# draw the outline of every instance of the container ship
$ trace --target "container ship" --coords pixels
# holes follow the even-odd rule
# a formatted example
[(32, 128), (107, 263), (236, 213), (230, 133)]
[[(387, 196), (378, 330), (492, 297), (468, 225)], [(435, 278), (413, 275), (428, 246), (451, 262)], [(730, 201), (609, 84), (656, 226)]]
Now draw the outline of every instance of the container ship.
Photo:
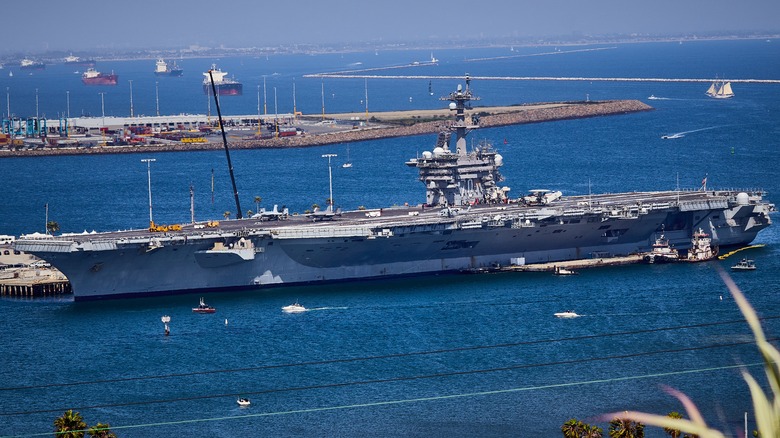
[(183, 75), (183, 69), (181, 68), (174, 62), (172, 66), (167, 63), (164, 59), (160, 58), (156, 61), (156, 65), (154, 73), (158, 76), (171, 76), (178, 77)]
[(709, 233), (713, 246), (747, 245), (771, 223), (770, 212), (775, 210), (760, 191), (718, 190), (664, 191), (562, 196), (560, 192), (537, 190), (522, 198), (510, 199), (500, 171), (504, 158), (486, 142), (467, 150), (466, 135), (478, 127), (478, 118), (466, 116), (466, 104), (474, 98), (467, 77), (466, 85), (444, 97), (455, 119), (438, 137), (432, 149), (404, 163), (417, 171), (425, 189), (425, 202), (420, 205), (350, 211), (334, 210), (333, 205), (302, 215), (291, 215), (284, 209), (262, 210), (250, 218), (237, 220), (201, 222), (161, 229), (152, 223), (149, 229), (62, 236), (23, 235), (14, 242), (15, 249), (34, 254), (56, 267), (69, 278), (75, 301), (218, 291), (261, 290), (286, 285), (305, 285), (408, 276), (468, 272), (501, 266), (616, 256), (649, 251), (661, 235), (682, 252), (690, 249), (693, 232)]
[(82, 82), (86, 85), (117, 85), (118, 75), (113, 73), (109, 74), (104, 74), (90, 67), (82, 75)]
[(203, 88), (204, 94), (213, 95), (210, 76), (213, 77), (214, 84), (217, 90), (217, 94), (221, 96), (238, 95), (242, 95), (243, 84), (234, 79), (226, 77), (228, 72), (224, 72), (217, 68), (215, 64), (212, 64), (211, 70), (203, 73), (204, 77), (203, 84)]

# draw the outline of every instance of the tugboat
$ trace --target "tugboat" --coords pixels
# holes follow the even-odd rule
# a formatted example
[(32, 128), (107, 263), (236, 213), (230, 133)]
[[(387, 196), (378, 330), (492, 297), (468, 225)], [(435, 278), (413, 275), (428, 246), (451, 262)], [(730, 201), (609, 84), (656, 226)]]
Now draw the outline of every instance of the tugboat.
[(685, 261), (692, 262), (698, 262), (710, 260), (717, 256), (718, 251), (718, 247), (711, 244), (711, 237), (700, 228), (695, 232), (693, 233), (692, 240), (692, 246), (688, 253)]
[(730, 268), (733, 270), (736, 271), (749, 271), (756, 270), (756, 267), (754, 261), (746, 258), (743, 258), (740, 262)]
[(207, 314), (211, 314), (216, 312), (215, 308), (206, 304), (203, 297), (200, 297), (200, 302), (198, 307), (192, 308), (193, 313)]
[(652, 247), (652, 251), (644, 256), (643, 259), (646, 263), (671, 263), (679, 260), (679, 252), (671, 246), (668, 239), (663, 233), (656, 240)]

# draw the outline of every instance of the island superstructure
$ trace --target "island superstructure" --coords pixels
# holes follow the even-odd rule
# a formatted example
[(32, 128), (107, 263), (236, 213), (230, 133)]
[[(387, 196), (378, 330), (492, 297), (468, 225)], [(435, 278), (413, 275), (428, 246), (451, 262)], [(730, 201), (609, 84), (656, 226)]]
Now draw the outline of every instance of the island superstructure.
[(466, 115), (468, 101), (475, 99), (467, 77), (465, 86), (445, 97), (455, 121), (438, 137), (436, 147), (405, 163), (417, 169), (427, 191), (424, 205), (352, 211), (329, 210), (291, 216), (285, 211), (262, 212), (249, 219), (190, 224), (160, 232), (160, 228), (84, 235), (23, 236), (15, 241), (16, 248), (46, 260), (68, 276), (76, 300), (238, 290), (262, 290), (272, 287), (455, 272), (492, 266), (604, 257), (647, 251), (661, 234), (682, 251), (690, 247), (693, 232), (704, 231), (718, 247), (749, 244), (771, 221), (769, 214), (774, 208), (759, 191), (683, 191), (639, 192), (569, 196), (539, 190), (529, 197), (510, 199), (499, 170), (504, 158), (485, 142), (468, 152), (466, 136), (479, 125), (476, 117)]

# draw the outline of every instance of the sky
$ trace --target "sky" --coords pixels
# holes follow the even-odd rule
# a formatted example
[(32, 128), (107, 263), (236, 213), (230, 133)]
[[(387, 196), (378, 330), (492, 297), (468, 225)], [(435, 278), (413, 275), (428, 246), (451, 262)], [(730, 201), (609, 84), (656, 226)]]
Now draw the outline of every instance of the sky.
[(178, 0), (39, 0), (28, 2), (4, 0), (0, 13), (0, 32), (4, 43), (0, 53), (36, 53), (50, 50), (139, 49), (181, 48), (196, 45), (207, 47), (263, 47), (296, 44), (411, 41), (420, 42), (512, 36), (520, 38), (581, 34), (666, 34), (741, 31), (763, 31), (780, 32), (780, 1), (776, 0), (487, 0), (230, 0), (226, 1)]

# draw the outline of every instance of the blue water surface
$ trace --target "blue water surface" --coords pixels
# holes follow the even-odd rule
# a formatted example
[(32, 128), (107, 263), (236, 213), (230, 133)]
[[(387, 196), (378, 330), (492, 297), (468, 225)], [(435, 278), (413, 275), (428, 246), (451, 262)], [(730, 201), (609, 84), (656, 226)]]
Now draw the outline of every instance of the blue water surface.
[[(749, 392), (740, 372), (745, 369), (765, 382), (751, 334), (717, 272), (735, 262), (730, 260), (691, 265), (639, 266), (594, 269), (566, 279), (543, 274), (444, 276), (240, 293), (213, 293), (204, 298), (218, 309), (214, 315), (192, 314), (198, 296), (74, 303), (70, 297), (26, 300), (1, 298), (0, 410), (4, 426), (0, 435), (51, 434), (54, 419), (72, 407), (90, 424), (110, 423), (120, 437), (169, 436), (560, 436), (560, 426), (571, 417), (608, 428), (604, 414), (634, 409), (662, 414), (685, 409), (662, 389), (665, 384), (689, 394), (711, 425), (738, 437), (746, 414), (755, 429)], [(721, 101), (706, 98), (707, 83), (514, 81), (476, 80), (471, 85), (483, 105), (590, 99), (639, 99), (653, 106), (653, 112), (487, 129), (471, 133), (473, 140), (491, 140), (504, 157), (504, 182), (516, 195), (540, 187), (576, 194), (697, 187), (706, 175), (710, 187), (764, 188), (777, 203), (780, 155), (780, 85), (734, 83), (735, 98)], [(194, 188), (197, 220), (216, 219), (235, 208), (223, 151), (199, 152), (1, 159), (0, 170), (5, 189), (0, 214), (0, 235), (43, 231), (47, 213), (66, 232), (136, 228), (148, 225), (147, 169), (141, 158), (155, 158), (151, 171), (155, 222), (187, 222), (190, 214), (189, 186)], [(254, 115), (265, 104), (290, 113), (294, 82), (297, 111), (321, 113), (323, 86), (327, 112), (364, 111), (365, 81), (361, 79), (312, 79), (303, 74), (403, 65), (430, 58), (428, 50), (338, 54), (177, 60), (186, 71), (182, 78), (154, 77), (152, 61), (99, 62), (98, 70), (119, 72), (121, 83), (104, 94), (106, 115), (129, 116), (129, 80), (133, 80), (133, 107), (136, 114), (172, 113), (206, 113), (209, 105), (200, 88), (201, 74), (214, 62), (244, 82), (244, 96), (222, 99), (223, 112)], [(780, 42), (760, 40), (592, 46), (601, 50), (522, 56), (555, 52), (555, 47), (436, 50), (439, 65), (378, 70), (375, 74), (454, 76), (535, 76), (780, 79)], [(322, 154), (335, 153), (345, 160), (346, 144), (301, 149), (232, 151), (242, 208), (255, 210), (254, 196), (263, 197), (261, 206), (284, 205), (299, 213), (328, 198), (328, 168)], [(425, 190), (405, 161), (433, 147), (435, 135), (351, 143), (352, 169), (332, 168), (335, 203), (347, 209), (421, 203)], [(39, 114), (66, 114), (68, 94), (71, 114), (101, 114), (99, 89), (82, 86), (72, 66), (54, 65), (33, 74), (0, 75), (0, 90), (7, 87), (13, 113), (28, 115)], [(756, 272), (734, 274), (734, 279), (763, 318), (769, 337), (777, 334), (780, 232), (770, 226), (755, 241), (767, 246), (747, 252), (760, 268)], [(439, 99), (463, 80), (430, 80), (435, 96), (428, 95), (428, 79), (372, 79), (368, 81), (370, 111), (441, 107)], [(311, 311), (284, 315), (279, 308), (297, 300)], [(552, 314), (571, 308), (584, 317), (563, 321)], [(163, 336), (162, 314), (171, 316), (171, 336)], [(249, 396), (253, 406), (240, 409), (234, 400)], [(666, 437), (661, 429), (648, 428), (647, 437)], [(664, 141), (662, 135), (684, 132), (684, 137)]]

